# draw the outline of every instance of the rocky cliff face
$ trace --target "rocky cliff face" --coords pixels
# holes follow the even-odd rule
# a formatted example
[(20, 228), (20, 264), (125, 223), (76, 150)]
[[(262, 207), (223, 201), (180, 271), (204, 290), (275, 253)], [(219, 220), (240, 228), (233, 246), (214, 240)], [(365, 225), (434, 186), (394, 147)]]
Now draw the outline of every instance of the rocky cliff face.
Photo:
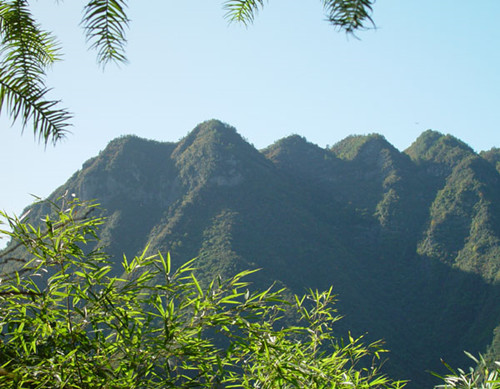
[[(274, 281), (300, 294), (307, 288), (325, 289), (333, 284), (339, 296), (339, 311), (346, 316), (337, 329), (340, 336), (349, 330), (358, 335), (367, 333), (367, 340), (383, 338), (392, 352), (386, 369), (396, 377), (413, 379), (416, 388), (431, 385), (432, 379), (426, 370), (440, 370), (440, 357), (455, 366), (465, 362), (463, 351), (484, 352), (491, 343), (492, 354), (500, 349), (493, 330), (500, 322), (499, 289), (500, 271), (500, 175), (496, 169), (497, 159), (495, 150), (478, 155), (458, 139), (432, 131), (424, 132), (406, 152), (400, 152), (379, 135), (349, 137), (329, 149), (323, 149), (296, 135), (280, 140), (261, 152), (245, 142), (231, 126), (214, 120), (200, 124), (178, 143), (160, 143), (129, 136), (114, 140), (97, 156), (89, 161), (50, 197), (54, 200), (67, 190), (84, 199), (98, 199), (108, 220), (102, 231), (102, 243), (119, 265), (123, 254), (134, 256), (148, 244), (151, 251), (170, 251), (176, 265), (197, 256), (200, 270), (206, 279), (246, 269), (262, 268), (253, 278), (255, 288), (266, 288)], [(39, 220), (48, 208), (33, 208), (32, 220)]]

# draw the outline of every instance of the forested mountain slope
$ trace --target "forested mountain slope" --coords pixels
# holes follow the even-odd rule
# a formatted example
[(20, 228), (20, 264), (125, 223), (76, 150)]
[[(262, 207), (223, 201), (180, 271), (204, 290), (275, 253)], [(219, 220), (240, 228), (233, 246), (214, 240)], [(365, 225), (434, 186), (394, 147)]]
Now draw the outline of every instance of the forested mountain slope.
[[(278, 141), (261, 152), (242, 139), (234, 128), (218, 121), (203, 122), (178, 143), (161, 143), (128, 136), (114, 140), (96, 157), (90, 160), (50, 197), (54, 199), (68, 191), (83, 199), (98, 199), (108, 220), (102, 231), (102, 241), (118, 265), (123, 253), (131, 257), (149, 244), (149, 250), (170, 251), (176, 265), (196, 256), (202, 272), (208, 276), (233, 274), (239, 270), (262, 268), (254, 277), (255, 288), (266, 288), (274, 281), (301, 295), (306, 288), (326, 289), (332, 284), (339, 298), (338, 309), (346, 317), (339, 323), (338, 336), (346, 336), (348, 329), (358, 335), (366, 333), (367, 341), (383, 338), (391, 352), (385, 369), (394, 377), (411, 379), (414, 387), (430, 387), (433, 381), (427, 370), (442, 371), (440, 357), (453, 366), (469, 364), (462, 351), (485, 352), (491, 343), (490, 351), (500, 353), (500, 339), (494, 342), (494, 328), (500, 324), (500, 208), (500, 175), (496, 168), (500, 159), (496, 150), (478, 154), (456, 138), (431, 131), (424, 132), (405, 152), (398, 151), (380, 135), (351, 136), (328, 149), (321, 148), (296, 135)], [(48, 209), (37, 206), (29, 216), (38, 221)]]

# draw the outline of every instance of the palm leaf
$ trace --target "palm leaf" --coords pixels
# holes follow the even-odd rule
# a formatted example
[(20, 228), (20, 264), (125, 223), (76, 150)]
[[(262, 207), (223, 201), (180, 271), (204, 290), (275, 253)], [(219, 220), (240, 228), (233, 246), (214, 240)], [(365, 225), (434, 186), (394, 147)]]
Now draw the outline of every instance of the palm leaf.
[(129, 20), (125, 12), (127, 5), (127, 0), (91, 0), (85, 7), (82, 22), (90, 47), (97, 50), (97, 56), (98, 62), (104, 65), (110, 62), (122, 63), (126, 61), (125, 51), (126, 39), (125, 31), (128, 26)]
[(225, 17), (231, 22), (240, 22), (247, 25), (253, 22), (256, 14), (260, 8), (258, 7), (263, 8), (264, 4), (264, 0), (227, 0), (224, 4), (224, 8), (226, 11)]
[(26, 0), (17, 0), (12, 2), (0, 1), (0, 114), (5, 107), (14, 122), (20, 119), (24, 129), (32, 119), (35, 136), (46, 143), (51, 139), (54, 143), (63, 136), (71, 116), (65, 109), (57, 108), (59, 101), (51, 101), (45, 99), (48, 90), (45, 86), (46, 69), (59, 58), (58, 54), (59, 48), (53, 37), (48, 33), (40, 29), (30, 14)]
[(15, 122), (20, 119), (24, 129), (31, 120), (35, 136), (47, 143), (51, 140), (54, 144), (64, 136), (72, 116), (67, 110), (56, 107), (61, 101), (53, 101), (45, 99), (48, 89), (34, 89), (25, 78), (17, 76), (10, 71), (10, 69), (0, 68), (0, 114), (6, 108), (13, 122)]
[(329, 22), (340, 30), (344, 30), (347, 34), (354, 34), (356, 30), (363, 30), (369, 28), (367, 24), (371, 25), (371, 27), (376, 27), (371, 17), (372, 7), (374, 0), (323, 0), (324, 8)]

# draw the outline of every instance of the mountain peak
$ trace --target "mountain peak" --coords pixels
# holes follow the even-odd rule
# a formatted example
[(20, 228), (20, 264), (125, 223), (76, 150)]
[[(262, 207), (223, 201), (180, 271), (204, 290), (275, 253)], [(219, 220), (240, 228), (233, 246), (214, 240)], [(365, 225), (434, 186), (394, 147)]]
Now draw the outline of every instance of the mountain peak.
[(243, 139), (237, 132), (235, 128), (221, 121), (214, 119), (199, 123), (188, 135), (181, 140), (174, 154), (174, 156), (182, 153), (190, 147), (197, 144), (200, 145), (211, 143), (223, 145), (224, 144), (246, 143)]
[(480, 156), (484, 159), (488, 161), (493, 167), (495, 167), (498, 172), (500, 172), (500, 149), (494, 147), (487, 151), (481, 151)]
[(449, 134), (445, 135), (439, 132), (431, 130), (427, 130), (420, 135), (405, 152), (412, 160), (417, 161), (453, 162), (450, 159), (452, 155), (461, 156), (475, 154), (474, 150), (464, 142)]
[(232, 186), (238, 184), (248, 177), (248, 167), (257, 160), (261, 161), (265, 159), (258, 151), (238, 134), (235, 128), (218, 120), (209, 120), (198, 125), (183, 139), (179, 143), (172, 155), (183, 179), (191, 187), (203, 186), (206, 182), (226, 186)]
[(299, 135), (294, 134), (277, 141), (273, 144), (262, 151), (267, 158), (278, 164), (290, 162), (300, 156), (301, 160), (305, 158), (309, 160), (318, 159), (316, 158), (323, 159), (324, 153), (331, 154), (326, 150), (312, 143), (308, 142), (306, 138)]
[(346, 160), (353, 160), (362, 154), (376, 152), (378, 152), (383, 149), (387, 149), (397, 151), (385, 138), (385, 137), (379, 134), (371, 134), (367, 135), (351, 135), (331, 147), (331, 150), (338, 158)]
[(136, 161), (145, 158), (151, 158), (155, 155), (160, 155), (171, 152), (175, 144), (170, 142), (163, 142), (142, 138), (135, 135), (124, 135), (110, 141), (106, 147), (97, 156), (90, 159), (83, 163), (82, 170), (93, 169), (110, 171), (115, 170), (120, 171), (127, 170), (130, 160)]
[(302, 147), (306, 145), (310, 144), (305, 137), (297, 134), (292, 134), (275, 142), (271, 147), (278, 146), (284, 146), (291, 147), (295, 146)]
[(314, 181), (330, 180), (332, 176), (332, 171), (338, 166), (338, 161), (334, 154), (327, 150), (307, 141), (304, 137), (297, 135), (291, 135), (276, 142), (272, 145), (262, 151), (263, 155), (275, 165), (279, 169), (287, 172), (309, 182)]

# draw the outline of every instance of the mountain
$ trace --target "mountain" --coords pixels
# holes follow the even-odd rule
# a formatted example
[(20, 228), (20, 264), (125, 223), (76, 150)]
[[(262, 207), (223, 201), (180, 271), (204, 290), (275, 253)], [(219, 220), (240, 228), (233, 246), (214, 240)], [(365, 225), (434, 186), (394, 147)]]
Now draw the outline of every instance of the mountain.
[[(149, 243), (149, 251), (170, 251), (175, 265), (197, 256), (202, 279), (231, 275), (240, 270), (261, 268), (252, 278), (255, 288), (264, 289), (274, 282), (302, 295), (307, 288), (325, 289), (332, 285), (338, 296), (338, 311), (345, 316), (337, 328), (339, 336), (366, 334), (366, 341), (384, 339), (390, 352), (385, 368), (392, 377), (412, 380), (410, 387), (430, 387), (434, 381), (428, 370), (442, 372), (441, 358), (451, 365), (468, 367), (469, 362), (462, 351), (487, 353), (491, 357), (500, 356), (500, 174), (497, 169), (500, 158), (497, 148), (478, 154), (457, 138), (427, 130), (404, 152), (399, 151), (380, 135), (351, 136), (325, 150), (297, 135), (289, 136), (260, 151), (249, 144), (229, 125), (212, 120), (200, 124), (178, 143), (163, 143), (127, 136), (112, 141), (99, 155), (83, 164), (82, 168), (49, 197), (54, 200), (68, 190), (82, 199), (98, 199), (108, 220), (101, 231), (101, 242), (119, 265), (123, 253), (129, 257), (139, 253)], [(42, 206), (34, 206), (30, 220), (39, 220), (48, 210)]]

